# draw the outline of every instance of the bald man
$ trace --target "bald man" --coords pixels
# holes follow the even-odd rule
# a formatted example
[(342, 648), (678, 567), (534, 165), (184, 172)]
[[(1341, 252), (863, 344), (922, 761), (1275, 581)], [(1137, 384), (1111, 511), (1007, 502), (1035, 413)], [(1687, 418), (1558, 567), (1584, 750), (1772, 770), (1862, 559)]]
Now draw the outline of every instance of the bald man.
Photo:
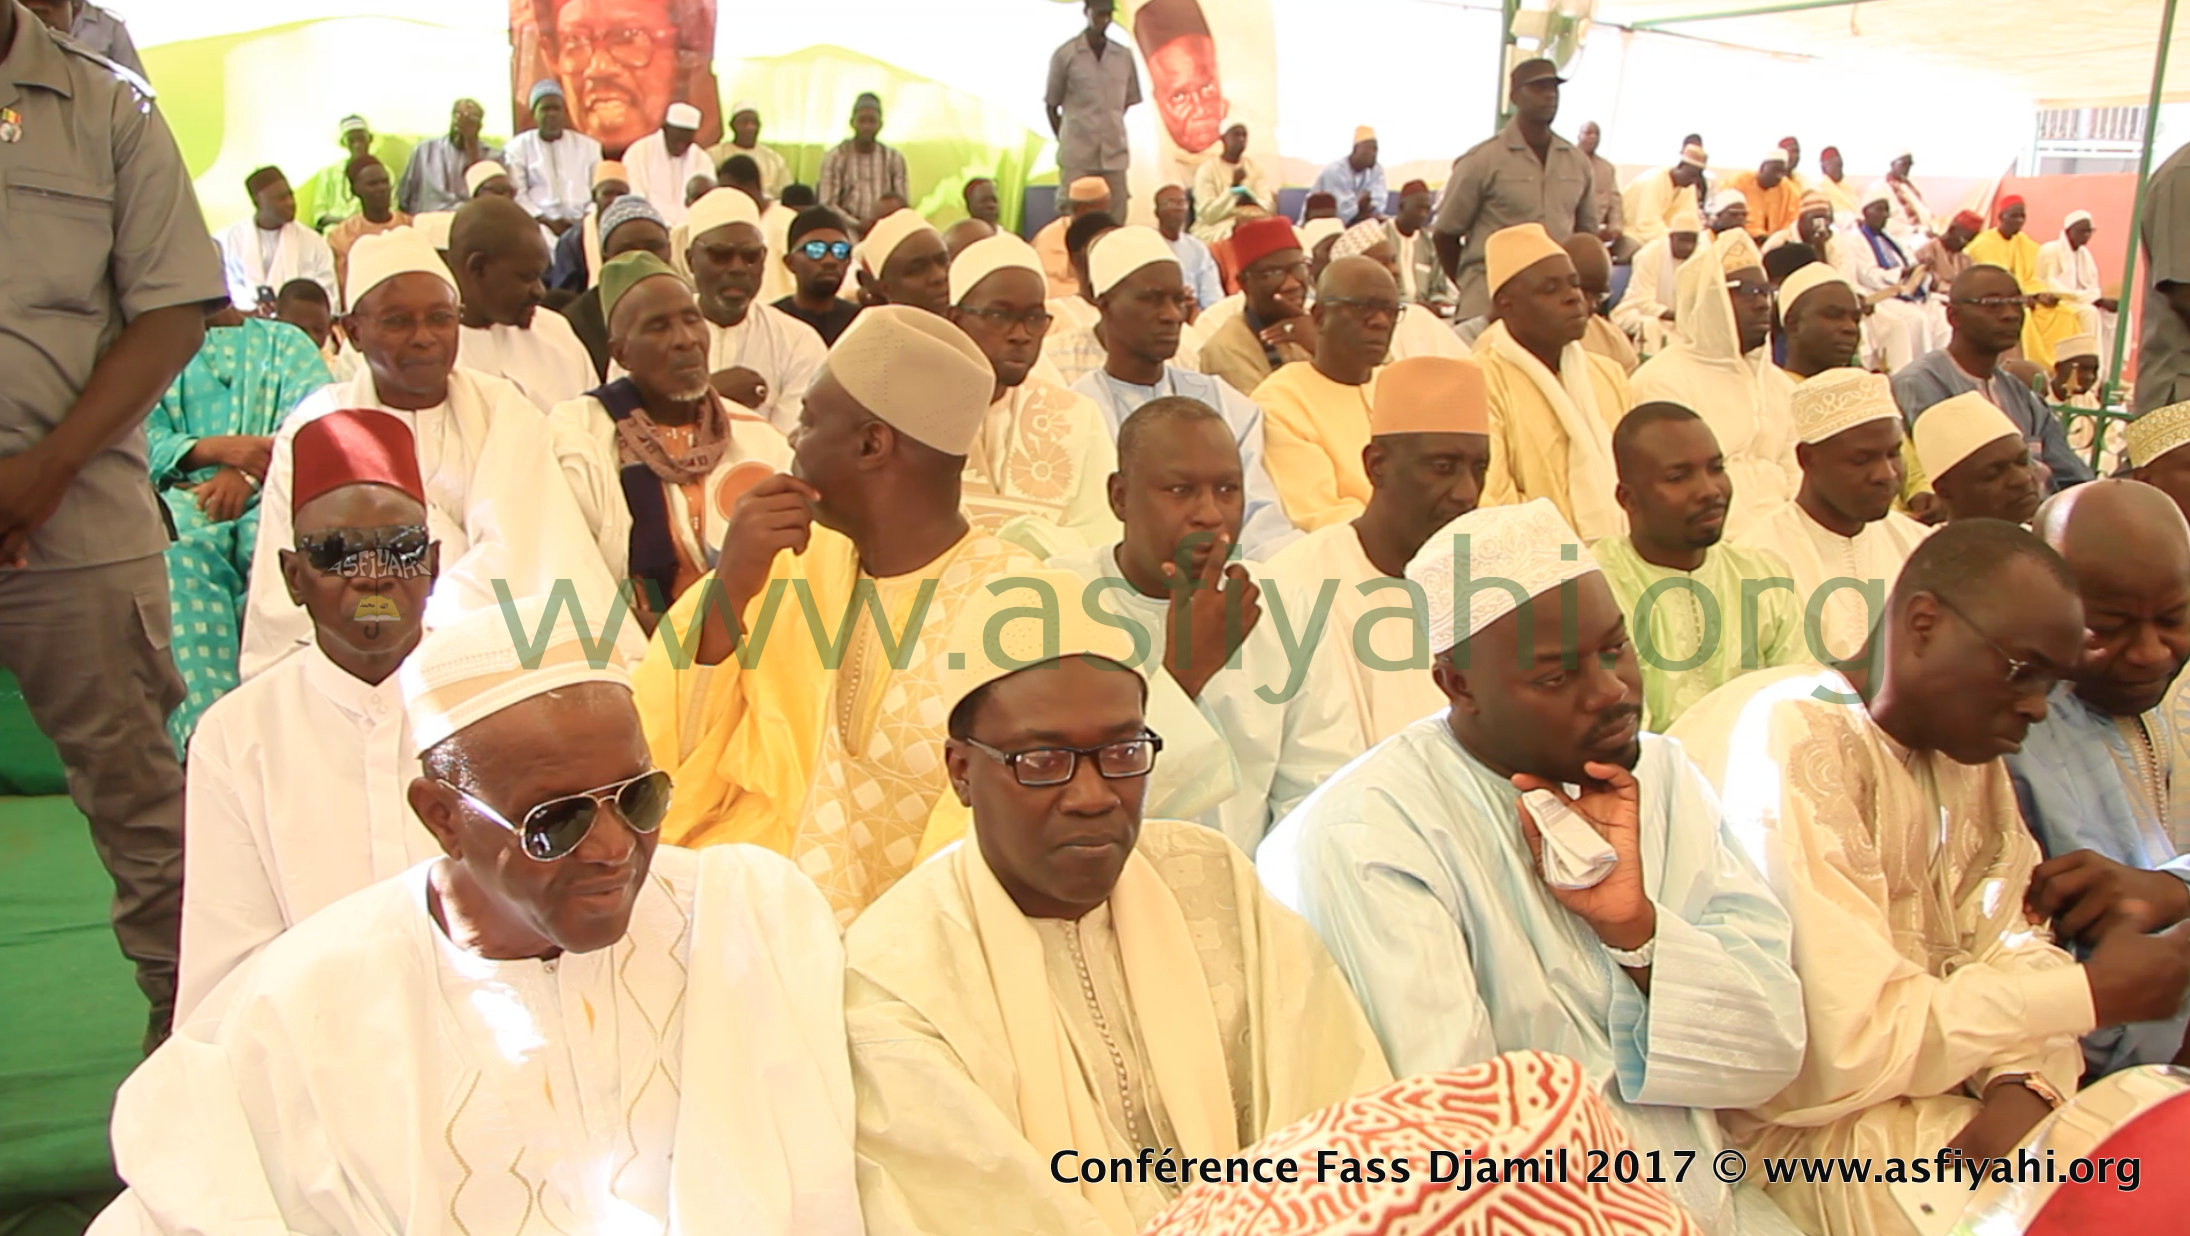
[(1373, 375), (1386, 358), (1402, 306), (1396, 281), (1384, 264), (1362, 255), (1333, 260), (1320, 277), (1310, 314), (1315, 325), (1314, 359), (1283, 365), (1257, 387), (1251, 396), (1265, 411), (1268, 467), (1289, 520), (1309, 531), (1360, 516), (1371, 493), (1361, 458), (1369, 442), (1369, 410), (1374, 394)]
[(510, 380), (543, 413), (582, 394), (596, 383), (590, 354), (562, 314), (536, 312), (546, 292), (544, 281), (551, 257), (537, 222), (513, 199), (489, 194), (477, 197), (456, 211), (447, 258), (459, 291), (461, 329), (457, 365)]
[[(2087, 947), (2112, 930), (2154, 931), (2190, 916), (2190, 754), (2166, 703), (2172, 683), (2190, 658), (2190, 526), (2166, 494), (2134, 480), (2101, 480), (2058, 494), (2039, 509), (2033, 529), (2066, 560), (2084, 603), (2087, 650), (2074, 672), (2051, 693), (2046, 720), (2032, 727), (2020, 752), (2006, 757), (2025, 819), (2048, 857), (2033, 872), (2029, 902), (2035, 911), (2052, 919), (2058, 937)], [(2084, 1038), (2086, 1066), (2093, 1074), (2181, 1058), (2189, 1009), (2167, 1019), (2096, 1030)], [(2176, 773), (2184, 774), (2183, 795), (2174, 795)]]
[(967, 248), (980, 241), (998, 234), (998, 229), (993, 223), (977, 218), (969, 217), (951, 225), (943, 234), (943, 244), (948, 257), (952, 262)]
[(1639, 356), (1623, 332), (1611, 324), (1606, 315), (1612, 277), (1611, 256), (1604, 242), (1592, 233), (1577, 232), (1562, 243), (1574, 264), (1584, 298), (1591, 310), (1582, 343), (1584, 350), (1613, 361), (1632, 377), (1640, 363)]

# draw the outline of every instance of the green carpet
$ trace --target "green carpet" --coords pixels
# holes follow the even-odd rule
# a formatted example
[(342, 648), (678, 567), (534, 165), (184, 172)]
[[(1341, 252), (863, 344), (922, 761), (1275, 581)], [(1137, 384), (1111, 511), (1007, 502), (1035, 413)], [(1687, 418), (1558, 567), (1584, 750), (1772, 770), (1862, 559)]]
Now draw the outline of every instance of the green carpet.
[[(0, 1236), (51, 1236), (82, 1231), (86, 1219), (115, 1190), (106, 1133), (113, 1091), (137, 1061), (146, 1007), (106, 920), (112, 885), (93, 851), (85, 823), (65, 797), (0, 797), (0, 1045), (0, 1223)], [(0, 700), (0, 751), (21, 752), (20, 736), (9, 731), (11, 710)]]
[(0, 669), (0, 796), (32, 796), (66, 794), (65, 774), (57, 754), (51, 744), (32, 722), (15, 679), (5, 669)]

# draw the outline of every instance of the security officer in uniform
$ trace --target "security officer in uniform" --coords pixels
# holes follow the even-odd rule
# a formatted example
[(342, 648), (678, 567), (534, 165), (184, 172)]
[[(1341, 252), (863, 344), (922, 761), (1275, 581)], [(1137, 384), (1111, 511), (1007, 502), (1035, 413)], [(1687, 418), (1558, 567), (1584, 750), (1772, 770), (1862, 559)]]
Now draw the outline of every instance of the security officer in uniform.
[(36, 723), (56, 745), (67, 767), (70, 790), (115, 885), (113, 928), (153, 1008), (147, 1048), (163, 1038), (172, 1012), (180, 914), (182, 775), (165, 731), (165, 718), (184, 692), (168, 651), (169, 605), (162, 555), (169, 539), (149, 477), (142, 420), (203, 341), (205, 313), (227, 301), (223, 274), (175, 140), (141, 79), (54, 33), (17, 0), (0, 0), (0, 311), (0, 663), (17, 677)]
[(143, 78), (147, 76), (125, 25), (120, 19), (86, 0), (26, 0), (26, 5), (50, 27), (68, 34), (74, 42)]

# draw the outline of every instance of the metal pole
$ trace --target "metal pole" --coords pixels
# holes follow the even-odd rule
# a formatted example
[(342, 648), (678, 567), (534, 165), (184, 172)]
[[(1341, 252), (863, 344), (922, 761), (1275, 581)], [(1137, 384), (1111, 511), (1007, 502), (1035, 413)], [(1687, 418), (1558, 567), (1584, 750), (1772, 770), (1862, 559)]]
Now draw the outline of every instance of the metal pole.
[(1733, 10), (1709, 12), (1629, 22), (1629, 28), (1636, 30), (1651, 30), (1668, 25), (1727, 19), (1733, 19), (1830, 8), (1853, 7), (1862, 0), (1793, 0), (1791, 2)]
[[(1508, 104), (1506, 78), (1509, 67), (1509, 50), (1518, 42), (1514, 33), (1514, 22), (1520, 7), (1520, 0), (1501, 0), (1501, 35), (1498, 59), (1494, 74), (1495, 99), (1494, 103), (1492, 133), (1500, 131), (1506, 122)], [(2174, 0), (2169, 0), (2170, 7)]]
[[(2149, 177), (2169, 48), (2176, 11), (2176, 0), (2165, 0), (2144, 124), (2143, 138), (2129, 228), (2127, 251), (2116, 319), (2115, 341), (2101, 400), (2101, 404), (2111, 404), (2119, 388), (2121, 372), (2131, 323), (2129, 310), (2136, 302), (2136, 272), (2140, 249), (2141, 219), (2147, 181)], [(2160, 305), (2156, 310), (2166, 312), (2166, 306)]]

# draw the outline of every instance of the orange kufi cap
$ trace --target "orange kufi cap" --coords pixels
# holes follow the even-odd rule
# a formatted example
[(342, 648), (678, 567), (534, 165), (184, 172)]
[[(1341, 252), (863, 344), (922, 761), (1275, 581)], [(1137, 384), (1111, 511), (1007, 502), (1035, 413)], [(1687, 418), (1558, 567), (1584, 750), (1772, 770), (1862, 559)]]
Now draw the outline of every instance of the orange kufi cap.
[(1512, 278), (1538, 262), (1554, 256), (1571, 259), (1562, 245), (1553, 239), (1540, 223), (1527, 223), (1504, 228), (1492, 234), (1485, 245), (1486, 285), (1493, 294)]
[(1370, 436), (1415, 433), (1489, 433), (1487, 381), (1480, 367), (1470, 360), (1421, 355), (1391, 364), (1377, 375), (1370, 417)]

